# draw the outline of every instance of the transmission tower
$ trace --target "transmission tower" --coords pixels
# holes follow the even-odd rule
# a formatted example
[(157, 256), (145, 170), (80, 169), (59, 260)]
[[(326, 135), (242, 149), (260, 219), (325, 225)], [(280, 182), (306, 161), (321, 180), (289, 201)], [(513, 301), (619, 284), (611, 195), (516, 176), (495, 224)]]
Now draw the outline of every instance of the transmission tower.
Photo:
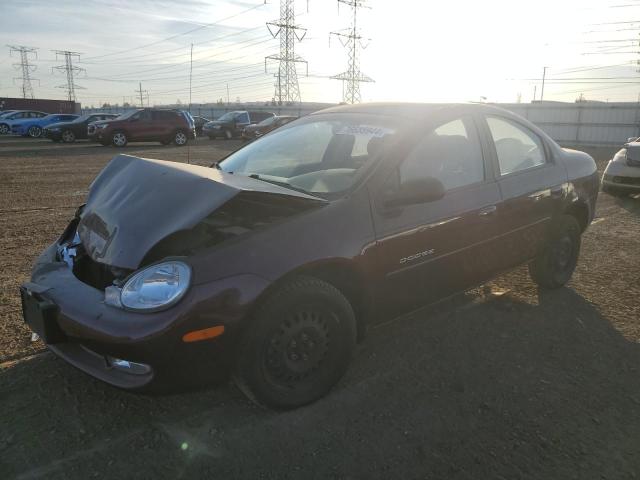
[(374, 80), (360, 71), (358, 52), (359, 47), (363, 49), (367, 46), (365, 42), (371, 39), (365, 39), (361, 36), (357, 27), (357, 16), (359, 8), (370, 8), (365, 4), (367, 0), (338, 0), (338, 5), (345, 4), (352, 8), (352, 23), (351, 27), (337, 32), (331, 32), (329, 36), (333, 35), (339, 38), (342, 44), (348, 51), (349, 61), (347, 71), (331, 77), (331, 78), (343, 81), (343, 101), (352, 104), (361, 102), (360, 82), (374, 82)]
[(65, 64), (54, 67), (51, 70), (66, 71), (67, 83), (66, 85), (57, 86), (56, 88), (62, 88), (67, 90), (68, 100), (75, 102), (76, 98), (75, 90), (84, 88), (75, 84), (75, 77), (80, 73), (86, 71), (83, 69), (72, 64), (74, 58), (80, 59), (80, 53), (76, 52), (55, 50), (56, 60), (57, 60), (59, 56), (64, 56)]
[(274, 60), (279, 62), (278, 71), (274, 76), (276, 78), (275, 85), (275, 97), (279, 104), (296, 103), (301, 101), (300, 93), (296, 68), (296, 63), (306, 63), (308, 72), (308, 63), (295, 53), (295, 43), (302, 41), (306, 34), (306, 29), (295, 24), (294, 0), (280, 0), (280, 19), (266, 24), (273, 38), (280, 37), (280, 53), (265, 57), (265, 73), (267, 69), (267, 60)]
[(32, 85), (32, 81), (39, 81), (31, 77), (31, 73), (36, 70), (37, 67), (29, 63), (29, 55), (32, 54), (37, 58), (37, 49), (29, 47), (9, 45), (10, 53), (11, 57), (14, 53), (19, 53), (20, 59), (20, 63), (13, 64), (14, 68), (21, 70), (22, 76), (20, 77), (14, 78), (14, 82), (20, 80), (22, 84), (22, 94), (23, 98), (34, 98), (34, 94)]

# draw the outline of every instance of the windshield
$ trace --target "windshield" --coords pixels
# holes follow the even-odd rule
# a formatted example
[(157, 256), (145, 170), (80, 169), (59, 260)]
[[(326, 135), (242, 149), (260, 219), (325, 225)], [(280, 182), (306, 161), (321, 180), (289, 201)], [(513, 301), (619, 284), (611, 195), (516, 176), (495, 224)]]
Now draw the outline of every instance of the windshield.
[(388, 141), (396, 132), (396, 124), (389, 118), (370, 115), (339, 114), (310, 116), (304, 123), (299, 123), (280, 129), (234, 153), (219, 164), (219, 168), (226, 172), (250, 176), (320, 196), (343, 192), (351, 188), (358, 176), (371, 162), (384, 143)]
[(217, 119), (217, 121), (227, 121), (232, 120), (234, 119), (237, 112), (227, 112)]
[(131, 110), (129, 111), (124, 113), (117, 117), (118, 120), (122, 120), (127, 119), (131, 117), (135, 114), (141, 110)]
[(274, 123), (277, 117), (270, 117), (258, 123), (257, 126), (263, 127), (264, 126), (268, 126)]
[(85, 114), (73, 120), (72, 119), (72, 123), (81, 123), (89, 119), (94, 114)]

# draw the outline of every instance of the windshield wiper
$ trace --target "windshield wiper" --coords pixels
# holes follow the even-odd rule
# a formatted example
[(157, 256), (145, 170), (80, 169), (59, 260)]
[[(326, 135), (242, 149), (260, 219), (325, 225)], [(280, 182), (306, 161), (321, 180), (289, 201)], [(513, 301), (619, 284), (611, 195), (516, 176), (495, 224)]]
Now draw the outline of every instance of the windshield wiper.
[(308, 195), (313, 195), (313, 194), (303, 189), (295, 187), (286, 182), (283, 182), (267, 178), (263, 178), (258, 174), (253, 173), (248, 175), (248, 177), (259, 180), (279, 186), (289, 189)]

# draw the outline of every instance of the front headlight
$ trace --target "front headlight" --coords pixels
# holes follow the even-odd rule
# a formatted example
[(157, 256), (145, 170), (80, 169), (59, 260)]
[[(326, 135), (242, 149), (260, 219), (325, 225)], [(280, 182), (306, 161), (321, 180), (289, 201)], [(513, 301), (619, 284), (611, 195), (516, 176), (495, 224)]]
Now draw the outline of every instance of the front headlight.
[(132, 275), (121, 289), (114, 286), (107, 287), (105, 291), (105, 303), (130, 310), (143, 311), (155, 311), (165, 309), (175, 304), (184, 296), (190, 284), (191, 276), (191, 268), (185, 263), (178, 261), (169, 261), (152, 265)]

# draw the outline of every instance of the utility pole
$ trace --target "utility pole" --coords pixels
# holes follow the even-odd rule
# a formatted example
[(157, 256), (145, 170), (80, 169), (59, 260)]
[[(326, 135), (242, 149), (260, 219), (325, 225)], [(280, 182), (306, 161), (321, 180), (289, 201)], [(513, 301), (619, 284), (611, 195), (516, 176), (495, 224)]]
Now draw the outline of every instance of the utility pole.
[(34, 55), (37, 59), (37, 49), (32, 47), (8, 45), (10, 51), (10, 55), (13, 56), (14, 52), (19, 54), (21, 62), (13, 64), (14, 68), (21, 70), (22, 76), (20, 77), (14, 78), (14, 82), (19, 79), (22, 84), (22, 97), (34, 99), (34, 93), (32, 85), (32, 81), (39, 81), (31, 77), (31, 73), (36, 70), (37, 67), (29, 63), (29, 55)]
[(189, 105), (188, 110), (190, 114), (191, 112), (192, 100), (192, 81), (193, 59), (193, 43), (191, 43), (190, 56), (190, 65), (189, 86)]
[(229, 92), (229, 85), (227, 82), (226, 86), (227, 94), (227, 104), (228, 106), (230, 101)]
[(339, 38), (342, 44), (348, 51), (349, 59), (347, 71), (346, 71), (330, 78), (343, 81), (343, 101), (352, 104), (361, 102), (360, 82), (374, 82), (374, 80), (360, 71), (358, 55), (358, 47), (362, 48), (366, 48), (363, 37), (361, 36), (357, 27), (357, 14), (359, 8), (370, 8), (365, 4), (366, 0), (338, 0), (338, 5), (345, 4), (352, 8), (352, 24), (350, 28), (336, 32), (331, 32), (329, 36), (334, 35)]
[(147, 90), (144, 90), (143, 91), (141, 81), (139, 84), (139, 89), (134, 91), (139, 94), (141, 108), (144, 108), (143, 95), (148, 95), (148, 94)]
[(74, 77), (78, 74), (85, 71), (85, 69), (73, 65), (73, 58), (76, 57), (79, 61), (81, 53), (68, 51), (55, 50), (56, 60), (57, 60), (59, 56), (64, 56), (65, 64), (60, 66), (52, 67), (52, 72), (55, 70), (66, 72), (67, 81), (66, 85), (57, 86), (56, 88), (63, 88), (67, 90), (67, 97), (69, 101), (75, 102), (76, 98), (75, 90), (84, 88), (75, 84)]
[(280, 37), (280, 53), (265, 57), (265, 72), (267, 72), (267, 60), (279, 61), (278, 72), (274, 76), (277, 80), (275, 84), (275, 97), (279, 105), (297, 103), (301, 101), (299, 86), (296, 68), (296, 63), (305, 63), (308, 76), (308, 63), (301, 57), (295, 54), (295, 47), (296, 41), (301, 42), (306, 34), (306, 29), (295, 24), (294, 0), (280, 0), (280, 19), (266, 24), (273, 38)]
[(543, 69), (542, 84), (540, 100), (542, 102), (544, 98), (544, 90), (545, 86), (546, 72), (548, 67), (545, 66)]

